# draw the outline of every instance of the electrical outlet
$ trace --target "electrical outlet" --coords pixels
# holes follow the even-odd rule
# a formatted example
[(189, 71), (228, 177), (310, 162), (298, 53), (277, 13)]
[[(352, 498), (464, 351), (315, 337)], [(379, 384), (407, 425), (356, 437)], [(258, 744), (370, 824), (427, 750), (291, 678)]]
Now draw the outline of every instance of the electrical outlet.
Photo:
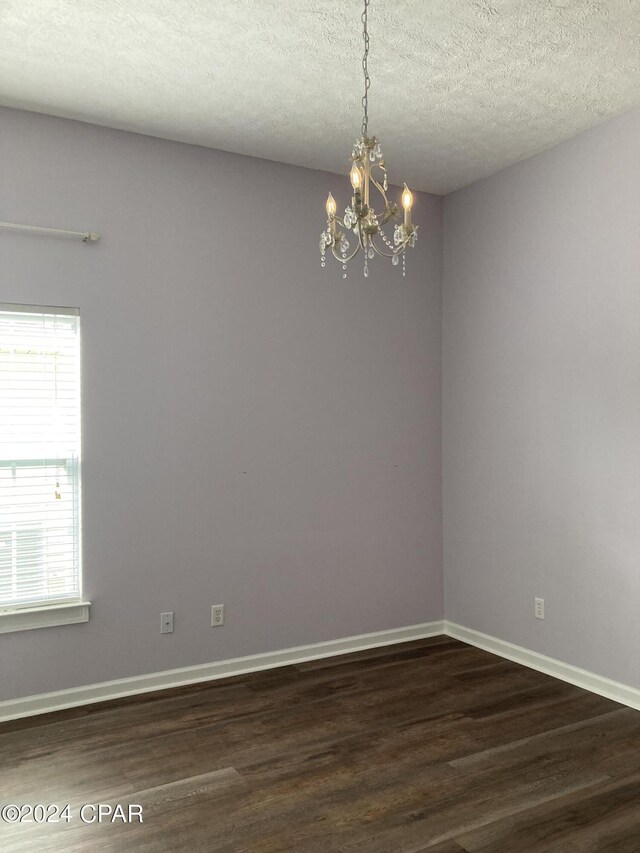
[(545, 604), (544, 599), (540, 598), (534, 598), (534, 612), (535, 618), (543, 620), (545, 619)]
[(224, 604), (214, 605), (211, 608), (211, 626), (213, 627), (220, 626), (224, 625)]
[(174, 612), (166, 612), (161, 614), (161, 634), (173, 633), (174, 629)]

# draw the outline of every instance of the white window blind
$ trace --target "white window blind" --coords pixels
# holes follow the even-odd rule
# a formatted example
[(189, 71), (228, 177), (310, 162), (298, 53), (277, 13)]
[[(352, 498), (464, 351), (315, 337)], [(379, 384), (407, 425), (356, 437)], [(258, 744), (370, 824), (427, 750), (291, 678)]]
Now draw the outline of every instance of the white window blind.
[(81, 594), (80, 555), (80, 371), (79, 316), (75, 309), (42, 308), (0, 305), (0, 609), (78, 600)]

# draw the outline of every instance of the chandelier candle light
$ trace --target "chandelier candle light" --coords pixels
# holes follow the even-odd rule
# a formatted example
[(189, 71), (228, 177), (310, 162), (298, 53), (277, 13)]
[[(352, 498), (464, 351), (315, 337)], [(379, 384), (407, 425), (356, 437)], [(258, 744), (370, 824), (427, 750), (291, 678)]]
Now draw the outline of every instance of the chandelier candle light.
[[(391, 259), (392, 264), (397, 265), (402, 255), (403, 277), (406, 269), (405, 253), (407, 246), (414, 247), (417, 236), (417, 227), (411, 223), (412, 194), (405, 183), (401, 199), (404, 216), (403, 221), (395, 224), (392, 243), (382, 228), (398, 215), (399, 206), (387, 198), (388, 184), (386, 167), (380, 144), (375, 136), (368, 137), (368, 92), (370, 85), (368, 70), (369, 38), (368, 27), (368, 11), (370, 0), (364, 0), (364, 10), (362, 16), (364, 48), (362, 63), (364, 78), (364, 92), (362, 103), (364, 111), (360, 138), (355, 142), (351, 156), (352, 162), (350, 177), (353, 193), (351, 205), (347, 206), (342, 217), (337, 216), (337, 204), (330, 191), (326, 202), (327, 226), (320, 238), (321, 266), (325, 267), (327, 246), (343, 268), (343, 278), (346, 278), (347, 262), (354, 258), (362, 248), (364, 255), (363, 273), (366, 278), (369, 274), (369, 261), (377, 255)], [(370, 202), (371, 184), (380, 193), (384, 206), (378, 215)], [(345, 233), (338, 228), (352, 231), (355, 236), (355, 249), (349, 254), (350, 245)], [(387, 251), (380, 244), (381, 240)]]

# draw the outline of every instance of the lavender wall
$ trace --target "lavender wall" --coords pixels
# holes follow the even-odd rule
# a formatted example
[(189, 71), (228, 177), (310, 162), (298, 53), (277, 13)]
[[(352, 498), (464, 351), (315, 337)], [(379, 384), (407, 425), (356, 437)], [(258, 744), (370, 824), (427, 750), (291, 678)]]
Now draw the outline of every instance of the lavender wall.
[[(421, 236), (403, 281), (398, 269), (375, 264), (367, 281), (357, 265), (345, 282), (337, 265), (321, 271), (317, 247), (327, 190), (345, 203), (345, 178), (4, 108), (0, 112), (0, 220), (102, 231), (104, 240), (94, 246), (32, 235), (0, 234), (0, 301), (81, 307), (83, 339), (84, 559), (86, 597), (94, 602), (89, 624), (0, 635), (0, 698), (8, 698), (403, 626), (442, 618), (441, 505), (441, 199), (418, 193), (414, 212)], [(225, 602), (226, 627), (210, 629), (210, 604)], [(159, 613), (175, 610), (175, 634), (159, 636)]]
[[(445, 199), (444, 300), (444, 486), (446, 610), (448, 619), (635, 686), (640, 686), (640, 123), (640, 110), (616, 119)], [(546, 621), (533, 619), (533, 596), (546, 598)]]

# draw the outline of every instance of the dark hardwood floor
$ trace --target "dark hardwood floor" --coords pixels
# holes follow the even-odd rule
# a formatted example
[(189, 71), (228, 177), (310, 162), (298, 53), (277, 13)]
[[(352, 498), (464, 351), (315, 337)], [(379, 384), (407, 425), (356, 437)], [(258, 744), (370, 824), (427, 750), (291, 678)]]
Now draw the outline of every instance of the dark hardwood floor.
[[(0, 725), (0, 804), (70, 804), (69, 824), (0, 824), (1, 853), (89, 851), (268, 851), (398, 853), (425, 851), (432, 853), (589, 853), (640, 853), (640, 713), (448, 638), (440, 637), (172, 691)], [(144, 823), (82, 823), (78, 815), (82, 804), (141, 804)]]

